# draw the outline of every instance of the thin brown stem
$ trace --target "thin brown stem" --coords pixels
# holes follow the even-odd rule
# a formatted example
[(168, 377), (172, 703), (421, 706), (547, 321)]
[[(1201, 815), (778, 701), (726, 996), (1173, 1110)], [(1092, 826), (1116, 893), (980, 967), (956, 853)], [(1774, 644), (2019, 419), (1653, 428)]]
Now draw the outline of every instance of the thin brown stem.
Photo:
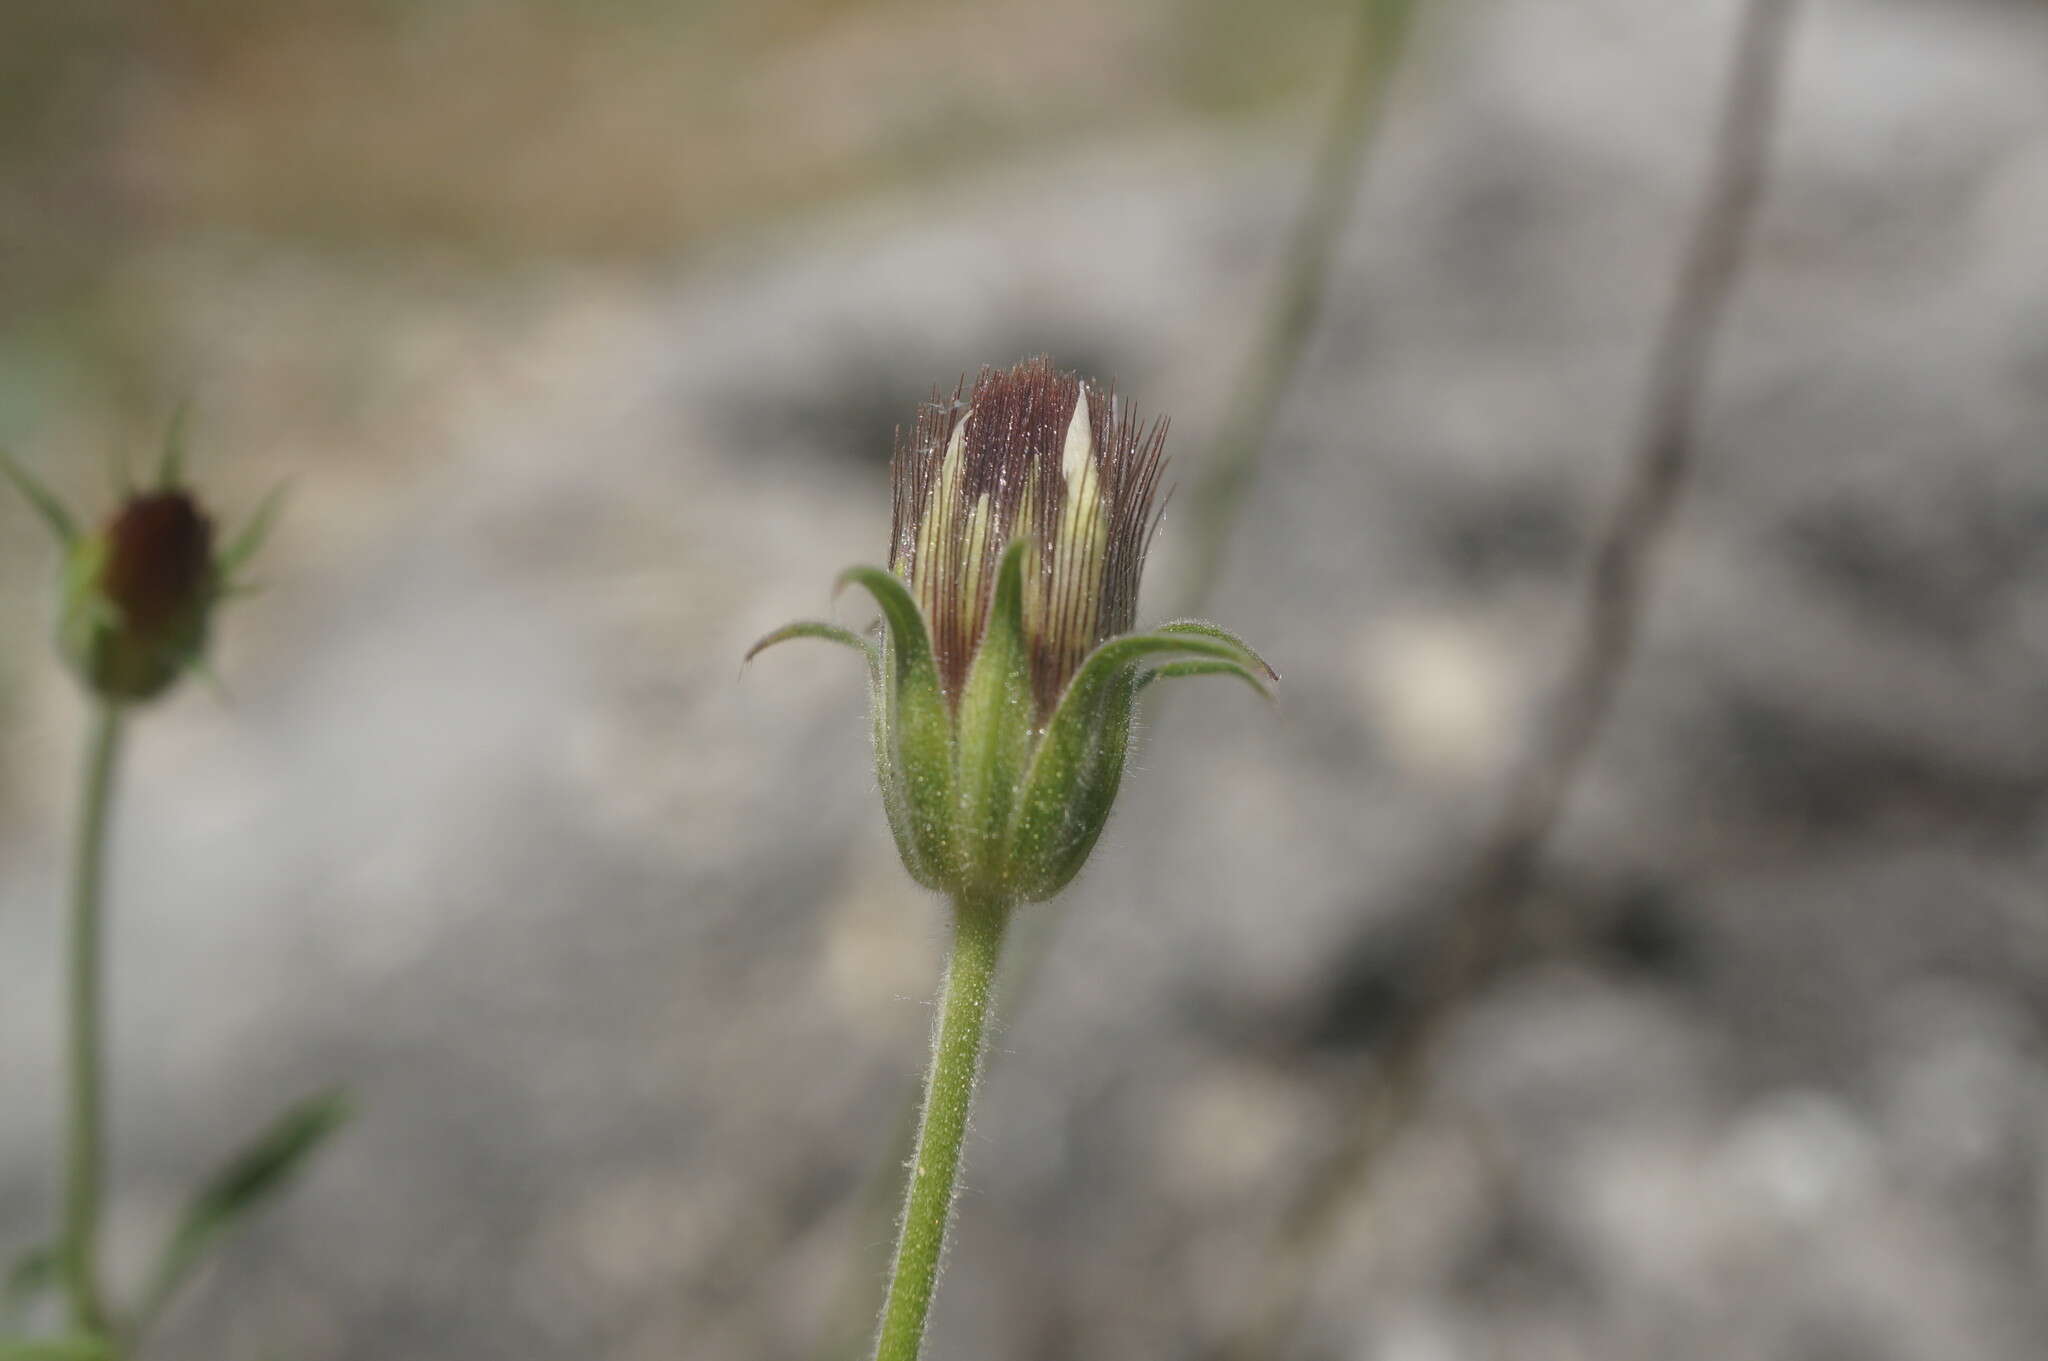
[(1531, 877), (1610, 715), (1639, 634), (1656, 558), (1696, 458), (1697, 413), (1710, 360), (1736, 284), (1768, 170), (1796, 0), (1751, 0), (1742, 19), (1704, 192), (1654, 350), (1626, 480), (1586, 577), (1579, 630), (1550, 718), (1510, 780), (1455, 905), (1446, 937), (1413, 1003), (1391, 1022), (1375, 1072), (1359, 1100), (1345, 1143), (1306, 1182), (1281, 1218), (1252, 1324), (1221, 1353), (1239, 1361), (1276, 1358), (1296, 1329), (1320, 1256), (1369, 1186), (1378, 1155), (1421, 1104), (1436, 1044), (1470, 1001), (1512, 955)]

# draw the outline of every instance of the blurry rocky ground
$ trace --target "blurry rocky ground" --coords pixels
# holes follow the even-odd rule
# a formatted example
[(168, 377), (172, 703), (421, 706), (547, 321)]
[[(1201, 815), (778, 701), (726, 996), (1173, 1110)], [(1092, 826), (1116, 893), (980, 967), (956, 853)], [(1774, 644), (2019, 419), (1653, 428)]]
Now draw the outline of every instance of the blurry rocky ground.
[[(229, 510), (288, 475), (294, 496), (258, 597), (224, 624), (225, 698), (194, 685), (137, 730), (115, 872), (116, 1258), (129, 1276), (200, 1168), (292, 1094), (343, 1082), (365, 1112), (305, 1185), (231, 1249), (174, 1316), (165, 1361), (814, 1357), (881, 1278), (887, 1228), (862, 1208), (921, 1059), (942, 920), (895, 867), (866, 766), (858, 668), (823, 647), (736, 661), (766, 627), (824, 608), (832, 572), (883, 553), (890, 430), (936, 382), (1044, 349), (1173, 418), (1177, 475), (1196, 475), (1260, 310), (1344, 21), (1336, 7), (1291, 8), (1269, 29), (1227, 7), (649, 9), (387, 5), (339, 28), (319, 9), (45, 7), (39, 41), (88, 63), (12, 141), (0, 434), (76, 495), (192, 389), (200, 465)], [(1710, 393), (1699, 480), (1677, 526), (1639, 666), (1541, 881), (1542, 919), (1604, 922), (1590, 950), (1550, 941), (1458, 1029), (1426, 1116), (1395, 1148), (1319, 1283), (1299, 1357), (2020, 1361), (2048, 1350), (2048, 865), (2048, 275), (2048, 11), (2020, 0), (1815, 0), (1800, 25), (1778, 180)], [(1044, 967), (1003, 1020), (933, 1354), (1005, 1360), (1191, 1358), (1242, 1315), (1270, 1222), (1340, 1121), (1383, 1012), (1556, 672), (1586, 546), (1617, 477), (1650, 334), (1698, 178), (1733, 5), (1493, 0), (1436, 9), (1400, 86), (1319, 337), (1242, 514), (1214, 616), (1251, 634), (1288, 676), (1276, 712), (1229, 686), (1162, 693), (1110, 835), (1064, 912), (1033, 912)], [(26, 513), (0, 508), (0, 1248), (29, 1243), (51, 1218), (55, 915), (80, 707), (41, 649), (49, 555)], [(1146, 612), (1169, 610), (1187, 548), (1169, 511)]]

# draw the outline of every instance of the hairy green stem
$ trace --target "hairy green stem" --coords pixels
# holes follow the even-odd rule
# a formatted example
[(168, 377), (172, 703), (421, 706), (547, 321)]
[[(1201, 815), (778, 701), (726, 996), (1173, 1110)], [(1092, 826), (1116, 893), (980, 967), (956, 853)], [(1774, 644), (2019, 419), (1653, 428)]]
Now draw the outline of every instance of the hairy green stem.
[(102, 702), (96, 710), (87, 744), (70, 893), (68, 986), (66, 999), (68, 1100), (64, 1138), (66, 1159), (60, 1267), (74, 1328), (84, 1334), (103, 1334), (108, 1326), (99, 1283), (97, 1243), (104, 1167), (102, 1039), (103, 984), (101, 901), (109, 816), (123, 724), (119, 706)]
[(955, 902), (955, 941), (941, 992), (931, 1060), (903, 1218), (875, 1354), (876, 1361), (917, 1361), (948, 1232), (970, 1111), (985, 1047), (991, 995), (1010, 910), (1004, 901), (961, 899)]

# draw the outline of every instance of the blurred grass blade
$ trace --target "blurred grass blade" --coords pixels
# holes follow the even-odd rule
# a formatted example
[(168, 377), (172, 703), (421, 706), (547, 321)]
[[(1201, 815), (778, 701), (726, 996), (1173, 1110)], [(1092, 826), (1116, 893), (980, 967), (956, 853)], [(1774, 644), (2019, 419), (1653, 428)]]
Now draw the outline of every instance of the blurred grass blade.
[(288, 486), (281, 483), (266, 495), (250, 519), (221, 555), (219, 569), (224, 579), (231, 580), (259, 552), (266, 541), (283, 504)]
[(0, 449), (0, 470), (37, 512), (62, 544), (68, 547), (77, 539), (78, 530), (70, 513), (50, 490), (30, 473), (4, 449)]
[(139, 1331), (159, 1314), (210, 1248), (242, 1219), (285, 1187), (316, 1149), (352, 1115), (346, 1094), (327, 1091), (291, 1107), (272, 1125), (215, 1173), (192, 1200), (161, 1254), (138, 1321)]
[(55, 1246), (46, 1244), (29, 1249), (18, 1256), (0, 1287), (0, 1332), (12, 1332), (22, 1327), (27, 1314), (42, 1296), (53, 1288), (57, 1280), (58, 1256)]
[(0, 1361), (114, 1361), (115, 1353), (110, 1343), (103, 1339), (85, 1336), (16, 1341), (0, 1341)]

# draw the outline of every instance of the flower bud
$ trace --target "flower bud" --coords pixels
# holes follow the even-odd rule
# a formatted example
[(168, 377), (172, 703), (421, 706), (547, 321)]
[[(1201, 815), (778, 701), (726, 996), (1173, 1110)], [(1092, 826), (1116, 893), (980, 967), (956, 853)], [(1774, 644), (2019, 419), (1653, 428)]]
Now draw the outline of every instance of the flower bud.
[(1005, 371), (983, 370), (970, 390), (923, 407), (895, 452), (890, 568), (855, 567), (841, 576), (874, 594), (885, 620), (873, 640), (826, 623), (800, 622), (768, 635), (748, 655), (789, 637), (821, 637), (858, 647), (869, 657), (877, 770), (888, 817), (906, 866), (920, 882), (951, 894), (1008, 903), (1049, 898), (1069, 882), (1093, 849), (1121, 781), (1137, 694), (1154, 679), (1168, 675), (1231, 674), (1263, 691), (1277, 676), (1240, 639), (1211, 624), (1183, 620), (1136, 634), (1132, 630), (1144, 557), (1158, 522), (1156, 494), (1163, 463), (1164, 423), (1145, 428), (1106, 391), (1039, 358)]
[(203, 655), (209, 615), (219, 593), (214, 561), (212, 524), (188, 493), (178, 488), (131, 495), (99, 532), (74, 544), (63, 611), (62, 644), (66, 657), (88, 687), (105, 699), (121, 702), (143, 701), (159, 695)]
[(988, 622), (999, 558), (1020, 537), (1032, 545), (1023, 566), (1021, 606), (1033, 701), (1041, 716), (1050, 710), (1083, 658), (1098, 642), (1131, 626), (1142, 564), (1157, 517), (1153, 505), (1163, 461), (1164, 424), (1143, 431), (1134, 418), (1119, 419), (1112, 396), (1039, 358), (1007, 371), (983, 371), (967, 401), (925, 406), (893, 463), (896, 519), (889, 567), (909, 583), (930, 624), (942, 689), (957, 704)]
[(66, 551), (58, 634), (59, 650), (87, 688), (103, 702), (121, 704), (147, 701), (167, 691), (185, 671), (202, 667), (212, 613), (222, 601), (243, 591), (238, 575), (262, 546), (281, 500), (274, 491), (229, 545), (217, 552), (212, 521), (183, 483), (182, 423), (173, 423), (153, 489), (130, 492), (97, 532), (82, 533), (68, 508), (1, 449), (0, 474), (14, 484)]

